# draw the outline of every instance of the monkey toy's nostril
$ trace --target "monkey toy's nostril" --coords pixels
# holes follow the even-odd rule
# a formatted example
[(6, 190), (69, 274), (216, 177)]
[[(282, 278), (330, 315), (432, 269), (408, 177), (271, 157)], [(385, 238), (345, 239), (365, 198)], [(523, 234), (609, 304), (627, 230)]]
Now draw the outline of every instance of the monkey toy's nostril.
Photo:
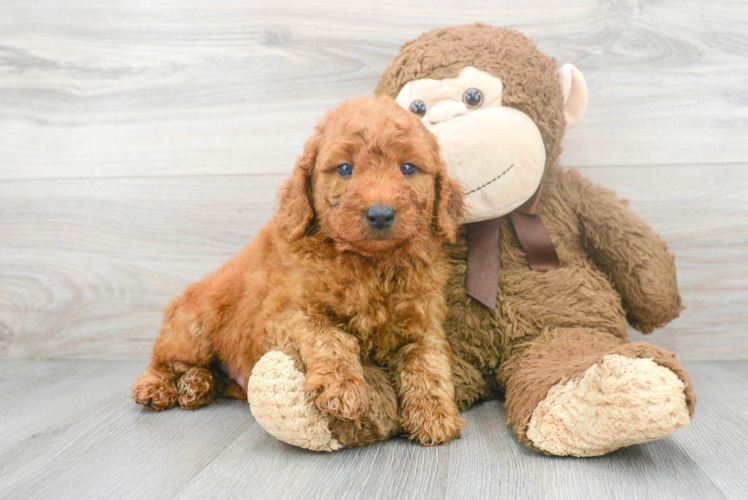
[(395, 210), (392, 206), (379, 204), (368, 207), (365, 213), (365, 219), (371, 227), (381, 230), (391, 226), (396, 216)]

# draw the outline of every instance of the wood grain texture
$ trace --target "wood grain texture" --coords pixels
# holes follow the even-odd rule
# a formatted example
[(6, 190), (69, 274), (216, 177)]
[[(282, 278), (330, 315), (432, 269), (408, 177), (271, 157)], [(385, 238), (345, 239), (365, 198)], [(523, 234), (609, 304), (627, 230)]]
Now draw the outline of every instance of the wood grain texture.
[[(157, 177), (33, 180), (10, 180), (0, 184), (0, 334), (0, 355), (11, 358), (106, 359), (147, 358), (159, 327), (161, 310), (187, 285), (215, 269), (241, 249), (271, 217), (275, 190), (282, 180), (282, 175), (236, 175), (200, 177)], [(676, 254), (680, 285), (687, 308), (681, 317), (647, 339), (679, 354), (683, 359), (740, 359), (748, 356), (748, 309), (748, 271), (743, 264), (748, 244), (748, 164), (726, 165), (653, 166), (624, 169), (586, 168), (582, 172), (631, 200), (631, 206), (667, 238)], [(632, 331), (634, 340), (642, 337)]]
[(434, 27), (479, 21), (518, 28), (535, 39), (541, 48), (562, 62), (573, 62), (586, 74), (591, 96), (588, 116), (566, 139), (565, 164), (574, 166), (744, 162), (748, 153), (747, 35), (748, 10), (741, 1), (536, 1), (525, 5), (506, 0), (476, 0), (462, 7), (446, 0), (333, 2), (179, 0), (175, 2), (116, 0), (107, 3), (9, 0), (0, 5), (0, 152), (0, 178), (39, 178), (150, 175), (195, 175), (287, 171), (318, 116), (345, 97), (371, 93), (380, 75), (402, 43)]
[(161, 308), (186, 285), (214, 269), (244, 246), (272, 214), (275, 189), (290, 171), (304, 141), (323, 112), (346, 97), (371, 93), (381, 73), (402, 43), (433, 27), (481, 21), (521, 29), (561, 63), (573, 62), (584, 72), (590, 89), (590, 106), (586, 118), (567, 134), (562, 161), (630, 199), (634, 210), (666, 237), (674, 250), (686, 309), (683, 316), (648, 339), (689, 359), (744, 359), (748, 357), (748, 272), (743, 264), (748, 253), (748, 49), (748, 9), (743, 1), (537, 1), (475, 0), (460, 6), (445, 0), (333, 2), (175, 0), (171, 2), (115, 0), (103, 4), (89, 0), (6, 0), (0, 4), (0, 359), (139, 359), (147, 357), (159, 325)]
[(0, 389), (5, 396), (0, 411), (0, 499), (73, 498), (285, 498), (292, 499), (383, 498), (496, 498), (577, 499), (581, 498), (740, 499), (748, 487), (744, 471), (748, 463), (748, 453), (744, 445), (748, 423), (748, 390), (743, 382), (748, 362), (688, 363), (700, 401), (693, 424), (660, 441), (626, 448), (603, 457), (584, 459), (550, 457), (534, 452), (519, 443), (504, 422), (505, 412), (497, 400), (482, 404), (464, 413), (468, 425), (463, 438), (441, 447), (424, 448), (400, 439), (335, 453), (315, 453), (285, 445), (264, 432), (253, 420), (246, 404), (225, 400), (199, 411), (172, 410), (158, 413), (143, 411), (129, 399), (129, 386), (144, 365), (136, 362), (46, 361), (1, 361), (0, 366)]

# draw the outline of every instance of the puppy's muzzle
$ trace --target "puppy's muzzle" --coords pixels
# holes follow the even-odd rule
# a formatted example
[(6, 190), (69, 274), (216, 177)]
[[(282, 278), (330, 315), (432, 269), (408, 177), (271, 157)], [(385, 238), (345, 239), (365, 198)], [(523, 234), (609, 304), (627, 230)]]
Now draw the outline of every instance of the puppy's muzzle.
[(364, 217), (369, 225), (373, 228), (379, 230), (385, 229), (391, 226), (396, 217), (396, 213), (393, 207), (389, 205), (378, 204), (368, 207), (365, 212)]

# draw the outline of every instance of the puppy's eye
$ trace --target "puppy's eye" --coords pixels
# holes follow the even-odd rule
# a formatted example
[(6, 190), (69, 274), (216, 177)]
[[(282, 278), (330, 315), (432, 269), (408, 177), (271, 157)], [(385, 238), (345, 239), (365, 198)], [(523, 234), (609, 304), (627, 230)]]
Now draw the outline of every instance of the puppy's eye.
[(469, 88), (463, 95), (463, 101), (467, 107), (472, 108), (476, 108), (480, 106), (483, 101), (483, 97), (482, 93), (479, 89), (475, 88)]
[(414, 100), (410, 105), (410, 111), (421, 117), (425, 116), (427, 109), (425, 103), (421, 100)]
[(414, 175), (416, 172), (416, 168), (413, 164), (409, 163), (404, 163), (401, 167), (401, 171), (404, 175), (409, 177)]
[(342, 177), (349, 177), (352, 175), (353, 171), (353, 166), (347, 163), (338, 166), (336, 170), (338, 174)]

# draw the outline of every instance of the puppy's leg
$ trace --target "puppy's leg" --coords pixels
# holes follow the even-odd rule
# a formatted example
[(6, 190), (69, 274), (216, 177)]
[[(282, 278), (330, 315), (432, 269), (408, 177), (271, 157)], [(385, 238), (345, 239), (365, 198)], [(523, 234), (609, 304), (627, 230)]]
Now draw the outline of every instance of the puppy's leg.
[(219, 366), (215, 366), (212, 372), (214, 378), (215, 394), (216, 398), (229, 398), (247, 401), (247, 389), (241, 385), (233, 378), (225, 373)]
[(402, 414), (402, 427), (414, 439), (427, 446), (445, 443), (460, 436), (460, 432), (466, 424), (460, 416), (454, 400), (454, 390), (449, 361), (449, 348), (446, 340), (437, 340), (430, 336), (404, 347), (396, 355), (393, 365)]
[(314, 400), (319, 409), (336, 418), (352, 419), (357, 418), (369, 410), (369, 393), (359, 356), (360, 349), (357, 338), (330, 324), (327, 318), (299, 312), (288, 318), (284, 326), (285, 340), (291, 342), (297, 348), (302, 361), (307, 369), (305, 388), (308, 397)]
[(199, 314), (200, 309), (194, 295), (188, 291), (184, 295), (173, 302), (165, 312), (165, 319), (159, 335), (154, 344), (152, 362), (133, 387), (133, 397), (136, 402), (149, 409), (160, 410), (171, 408), (178, 403), (182, 408), (195, 409), (205, 406), (213, 402), (215, 394), (214, 378), (208, 367), (213, 358), (212, 346), (210, 340), (210, 331), (204, 326), (212, 323), (210, 314)]

